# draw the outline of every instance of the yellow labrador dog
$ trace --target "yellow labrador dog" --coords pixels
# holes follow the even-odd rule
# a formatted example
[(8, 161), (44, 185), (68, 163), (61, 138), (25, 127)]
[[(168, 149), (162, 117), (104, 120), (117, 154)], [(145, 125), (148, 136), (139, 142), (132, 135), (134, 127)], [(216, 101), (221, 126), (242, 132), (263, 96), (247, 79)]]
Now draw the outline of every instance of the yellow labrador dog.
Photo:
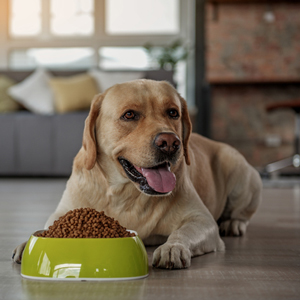
[[(261, 181), (258, 174), (237, 151), (225, 144), (213, 141), (196, 134), (191, 134), (191, 126), (186, 103), (169, 83), (149, 80), (137, 80), (121, 84), (115, 85), (93, 99), (89, 115), (86, 120), (83, 137), (83, 144), (74, 161), (72, 174), (67, 184), (66, 189), (56, 210), (47, 221), (46, 228), (67, 211), (82, 207), (94, 208), (116, 219), (124, 226), (137, 232), (146, 245), (161, 245), (155, 250), (152, 265), (159, 268), (186, 268), (190, 266), (192, 257), (214, 251), (224, 251), (224, 244), (219, 235), (219, 231), (225, 235), (239, 236), (244, 234), (250, 218), (256, 210), (261, 198)], [(25, 243), (15, 249), (13, 259), (18, 262), (20, 260)]]

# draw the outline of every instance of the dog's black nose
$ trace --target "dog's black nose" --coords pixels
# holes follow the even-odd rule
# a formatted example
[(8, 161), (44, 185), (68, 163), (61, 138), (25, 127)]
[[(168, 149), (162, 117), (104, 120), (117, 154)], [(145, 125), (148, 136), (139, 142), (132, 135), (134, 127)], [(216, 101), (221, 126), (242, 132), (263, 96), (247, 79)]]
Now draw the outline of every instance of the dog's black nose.
[(180, 148), (181, 143), (179, 138), (173, 133), (161, 133), (156, 136), (154, 141), (154, 145), (164, 153), (170, 155), (175, 154)]

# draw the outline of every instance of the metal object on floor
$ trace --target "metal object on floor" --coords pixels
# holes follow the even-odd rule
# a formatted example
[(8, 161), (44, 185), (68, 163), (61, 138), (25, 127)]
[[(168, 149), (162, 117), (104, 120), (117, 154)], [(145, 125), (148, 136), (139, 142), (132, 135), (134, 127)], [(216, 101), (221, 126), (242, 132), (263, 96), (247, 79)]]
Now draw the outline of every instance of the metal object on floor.
[(290, 157), (269, 164), (264, 168), (264, 172), (265, 174), (269, 174), (273, 172), (281, 170), (287, 167), (292, 166), (296, 168), (300, 168), (300, 99), (292, 101), (274, 104), (267, 106), (266, 110), (269, 112), (278, 109), (287, 108), (291, 109), (295, 112), (296, 116), (295, 125), (295, 139), (294, 144), (295, 146), (294, 155)]

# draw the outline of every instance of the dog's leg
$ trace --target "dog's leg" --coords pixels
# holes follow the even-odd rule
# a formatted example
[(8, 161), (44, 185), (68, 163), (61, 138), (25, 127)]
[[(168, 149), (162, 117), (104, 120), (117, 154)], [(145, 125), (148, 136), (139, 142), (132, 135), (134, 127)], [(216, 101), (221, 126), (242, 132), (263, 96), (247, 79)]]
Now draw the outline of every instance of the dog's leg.
[[(159, 247), (154, 251), (152, 263), (154, 267), (160, 268), (175, 269), (186, 268), (190, 266), (192, 257), (215, 251), (224, 251), (225, 247), (224, 244), (219, 235), (217, 223), (215, 221), (212, 216), (197, 195), (193, 195), (199, 199), (199, 205), (193, 207), (192, 211), (190, 206), (186, 211), (186, 215), (183, 210), (182, 212), (185, 216), (181, 223), (181, 227), (171, 233), (167, 240), (167, 242)], [(195, 204), (195, 201), (187, 200), (192, 202)], [(187, 203), (185, 200), (183, 203)]]
[(152, 236), (151, 236), (143, 240), (143, 241), (146, 247), (147, 246), (153, 246), (160, 245), (166, 242), (167, 241), (167, 237), (166, 236), (158, 235), (154, 235)]
[(223, 241), (220, 239), (218, 231), (217, 224), (213, 226), (208, 226), (203, 224), (202, 220), (196, 219), (192, 221), (190, 220), (177, 230), (170, 235), (166, 243), (157, 248), (154, 252), (152, 266), (159, 268), (173, 269), (188, 268), (191, 264), (191, 258), (195, 256), (202, 255), (206, 253), (217, 251), (224, 251), (225, 247)]
[[(63, 206), (60, 202), (55, 212), (49, 217), (44, 227), (46, 229), (48, 229), (50, 225), (52, 225), (55, 220), (59, 219), (59, 217), (65, 214), (68, 210), (68, 208)], [(26, 241), (15, 248), (12, 253), (12, 258), (14, 262), (21, 264), (21, 263), (23, 252), (27, 243)]]
[[(23, 252), (27, 243), (26, 241), (15, 248), (12, 253), (12, 258), (14, 262), (21, 264), (21, 263)], [(46, 223), (44, 227), (46, 229), (48, 229), (49, 226), (52, 225), (55, 220), (60, 219), (58, 218), (64, 214), (65, 213), (60, 213), (54, 212), (49, 218)]]
[(51, 214), (46, 223), (44, 227), (45, 230), (49, 228), (49, 226), (51, 226), (54, 222), (55, 221), (57, 220), (67, 212), (68, 211), (64, 212), (58, 211), (57, 210), (52, 214)]
[(249, 223), (249, 220), (256, 210), (261, 200), (261, 193), (262, 187), (261, 180), (257, 172), (254, 169), (250, 172), (247, 173), (250, 175), (239, 176), (232, 191), (229, 195), (224, 211), (222, 215), (218, 221), (220, 234), (222, 236), (241, 236), (245, 234), (247, 227)]
[(69, 210), (72, 210), (76, 208), (77, 207), (72, 206), (72, 205), (68, 199), (70, 199), (68, 189), (66, 189), (63, 194), (62, 198), (57, 207), (55, 211), (49, 217), (45, 224), (44, 229), (48, 229), (52, 224), (62, 216), (66, 214)]
[(21, 244), (14, 249), (12, 253), (12, 258), (15, 263), (21, 264), (22, 256), (24, 249), (27, 243), (28, 242), (25, 242)]

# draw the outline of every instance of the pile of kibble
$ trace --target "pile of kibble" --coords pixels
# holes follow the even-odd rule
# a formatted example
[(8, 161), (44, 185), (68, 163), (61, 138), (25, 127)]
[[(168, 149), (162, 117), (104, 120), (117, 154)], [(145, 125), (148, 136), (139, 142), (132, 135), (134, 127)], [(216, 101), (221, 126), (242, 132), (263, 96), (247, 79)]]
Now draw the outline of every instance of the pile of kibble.
[(68, 212), (55, 221), (53, 225), (47, 230), (42, 233), (35, 235), (39, 237), (60, 238), (108, 238), (131, 237), (136, 235), (127, 231), (125, 227), (121, 226), (118, 221), (105, 215), (103, 211), (99, 212), (94, 209), (88, 208), (82, 208), (78, 209), (75, 209)]

